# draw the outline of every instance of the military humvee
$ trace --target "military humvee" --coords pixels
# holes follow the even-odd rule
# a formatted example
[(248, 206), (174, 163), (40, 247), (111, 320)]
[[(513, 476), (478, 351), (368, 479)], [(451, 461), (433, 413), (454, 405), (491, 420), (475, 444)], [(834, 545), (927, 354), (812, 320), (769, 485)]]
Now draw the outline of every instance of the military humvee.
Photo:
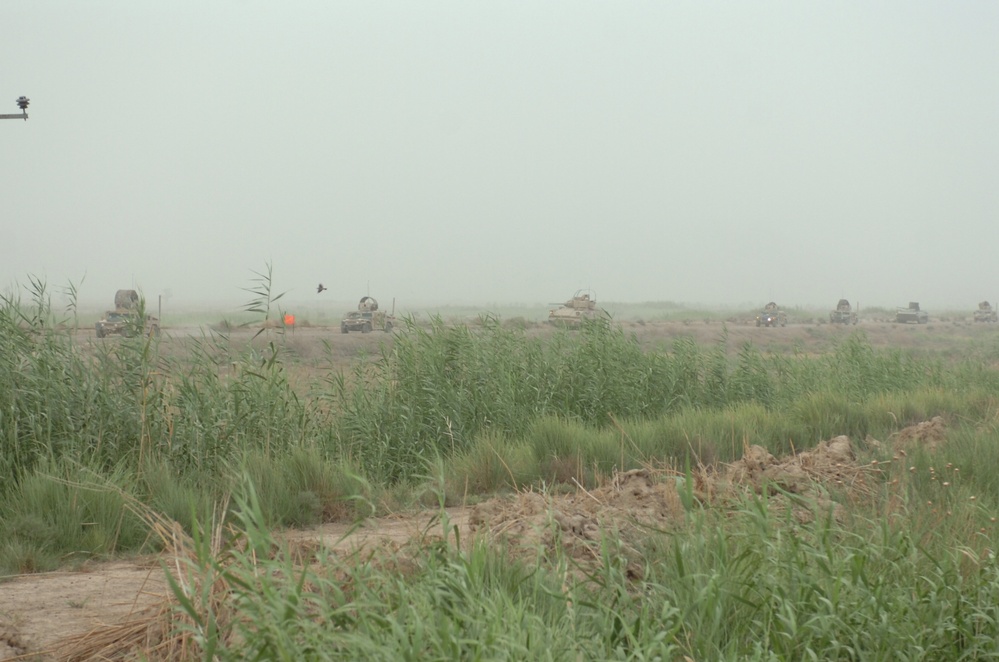
[(138, 294), (135, 290), (118, 290), (115, 295), (115, 310), (107, 311), (101, 320), (95, 323), (96, 338), (102, 338), (113, 335), (128, 337), (133, 337), (141, 334), (149, 336), (160, 336), (159, 318), (143, 314), (142, 303)]
[(373, 297), (365, 296), (360, 299), (357, 311), (350, 312), (341, 320), (341, 333), (346, 334), (352, 331), (359, 331), (367, 334), (376, 328), (385, 332), (392, 332), (395, 320), (394, 316), (378, 309), (378, 303)]
[(756, 317), (756, 326), (774, 327), (779, 326), (784, 327), (787, 323), (787, 318), (785, 313), (780, 309), (776, 303), (771, 301), (765, 305), (763, 309)]
[(857, 312), (853, 311), (848, 300), (844, 299), (840, 299), (835, 310), (831, 311), (829, 317), (830, 323), (837, 324), (858, 324), (858, 319)]

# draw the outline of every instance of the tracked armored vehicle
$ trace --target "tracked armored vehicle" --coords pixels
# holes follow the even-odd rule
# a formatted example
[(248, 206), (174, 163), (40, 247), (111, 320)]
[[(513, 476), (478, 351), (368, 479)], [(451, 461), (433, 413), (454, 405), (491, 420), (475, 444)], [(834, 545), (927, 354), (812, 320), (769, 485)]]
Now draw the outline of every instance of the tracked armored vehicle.
[(999, 322), (999, 314), (995, 308), (987, 300), (979, 303), (978, 308), (974, 313), (973, 321), (975, 322), (992, 323)]
[(584, 321), (607, 317), (606, 311), (597, 308), (595, 299), (591, 292), (579, 290), (570, 299), (561, 304), (552, 304), (560, 306), (550, 310), (548, 320), (551, 325), (567, 328), (579, 328)]
[(346, 334), (352, 331), (364, 333), (368, 333), (376, 329), (386, 332), (391, 332), (396, 321), (394, 315), (379, 310), (378, 302), (373, 297), (365, 296), (360, 299), (357, 310), (347, 314), (341, 321), (341, 333)]
[(159, 321), (156, 317), (144, 314), (142, 302), (136, 290), (118, 290), (114, 297), (115, 309), (106, 312), (102, 318), (95, 325), (96, 338), (103, 338), (114, 335), (126, 337), (134, 337), (142, 334), (148, 336), (160, 336)]
[(756, 326), (759, 327), (763, 326), (767, 327), (786, 326), (787, 322), (786, 314), (780, 309), (776, 303), (771, 301), (765, 305), (763, 309), (756, 317)]
[(924, 324), (928, 323), (928, 313), (920, 308), (919, 303), (910, 301), (907, 308), (898, 307), (896, 313), (896, 323), (911, 323)]
[(858, 313), (852, 309), (848, 300), (844, 299), (840, 299), (835, 309), (830, 312), (829, 319), (831, 324), (858, 324)]

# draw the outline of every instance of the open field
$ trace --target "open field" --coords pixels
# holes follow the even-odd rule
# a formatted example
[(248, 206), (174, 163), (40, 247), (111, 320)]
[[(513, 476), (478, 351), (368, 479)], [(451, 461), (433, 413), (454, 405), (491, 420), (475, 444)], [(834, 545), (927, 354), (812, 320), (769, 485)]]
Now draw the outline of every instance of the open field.
[[(942, 321), (935, 320), (925, 325), (899, 324), (881, 319), (864, 321), (855, 326), (832, 325), (827, 323), (793, 321), (783, 328), (757, 328), (751, 318), (715, 319), (693, 319), (641, 321), (629, 320), (616, 322), (615, 326), (634, 337), (644, 350), (667, 350), (677, 338), (687, 338), (701, 346), (713, 346), (725, 335), (729, 349), (736, 351), (746, 343), (751, 343), (766, 351), (785, 354), (827, 352), (838, 342), (859, 330), (872, 347), (961, 355), (971, 347), (991, 342), (999, 336), (999, 325), (975, 324), (966, 319)], [(331, 357), (335, 367), (347, 367), (358, 357), (376, 355), (386, 342), (391, 343), (393, 335), (380, 332), (341, 334), (337, 326), (312, 325), (291, 330), (273, 329), (270, 335), (258, 336), (259, 325), (249, 324), (228, 330), (227, 335), (238, 348), (253, 346), (259, 349), (276, 337), (293, 365), (328, 367)], [(161, 351), (171, 356), (188, 356), (190, 341), (213, 333), (213, 324), (189, 324), (177, 326), (164, 325)], [(557, 331), (544, 322), (501, 317), (500, 322), (510, 328), (522, 329), (528, 337), (547, 337)], [(476, 316), (446, 319), (445, 324), (479, 326)], [(82, 329), (73, 335), (82, 340), (93, 338), (93, 330)], [(418, 322), (422, 326), (429, 326), (429, 321)]]
[(521, 318), (429, 319), (386, 333), (340, 335), (338, 327), (263, 328), (258, 324), (215, 332), (200, 324), (165, 325), (160, 339), (96, 339), (92, 330), (54, 331), (7, 307), (0, 316), (5, 390), (0, 391), (4, 486), (0, 491), (0, 562), (11, 581), (0, 584), (0, 659), (19, 653), (67, 659), (141, 651), (155, 658), (221, 657), (364, 658), (673, 659), (926, 658), (987, 657), (999, 654), (999, 568), (995, 554), (999, 507), (999, 327), (957, 320), (907, 326), (867, 319), (854, 328), (794, 320), (785, 328), (758, 328), (748, 319), (629, 320), (567, 332)]

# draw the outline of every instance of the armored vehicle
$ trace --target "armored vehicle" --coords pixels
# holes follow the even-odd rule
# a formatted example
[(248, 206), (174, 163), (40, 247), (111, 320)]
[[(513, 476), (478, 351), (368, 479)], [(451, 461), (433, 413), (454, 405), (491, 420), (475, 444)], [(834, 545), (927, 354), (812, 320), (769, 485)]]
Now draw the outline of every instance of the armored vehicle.
[(785, 313), (779, 309), (778, 305), (774, 302), (768, 302), (756, 317), (756, 326), (774, 327), (779, 326), (784, 327), (787, 323), (787, 318)]
[(96, 337), (102, 338), (112, 335), (132, 337), (142, 334), (149, 336), (158, 336), (160, 332), (159, 322), (158, 318), (144, 314), (140, 298), (136, 290), (118, 290), (114, 297), (115, 309), (106, 312), (102, 319), (95, 324)]
[(992, 323), (999, 322), (999, 314), (996, 309), (991, 305), (989, 301), (983, 301), (978, 304), (978, 309), (974, 313), (974, 322), (979, 322)]
[(378, 303), (373, 297), (365, 296), (360, 299), (357, 310), (347, 314), (341, 321), (341, 333), (346, 334), (352, 331), (359, 331), (363, 333), (368, 333), (375, 329), (389, 332), (394, 328), (395, 316), (379, 310)]
[(830, 312), (829, 321), (833, 324), (858, 324), (858, 313), (853, 310), (848, 300), (844, 299), (840, 299), (835, 309)]
[(552, 304), (560, 306), (550, 310), (548, 319), (551, 324), (568, 328), (579, 328), (585, 320), (591, 320), (603, 317), (607, 317), (606, 312), (596, 307), (596, 302), (591, 292), (579, 290), (570, 299), (561, 304)]
[(918, 324), (926, 324), (928, 321), (928, 313), (920, 309), (919, 303), (910, 301), (907, 308), (898, 307), (896, 313), (896, 323), (907, 323), (914, 322)]

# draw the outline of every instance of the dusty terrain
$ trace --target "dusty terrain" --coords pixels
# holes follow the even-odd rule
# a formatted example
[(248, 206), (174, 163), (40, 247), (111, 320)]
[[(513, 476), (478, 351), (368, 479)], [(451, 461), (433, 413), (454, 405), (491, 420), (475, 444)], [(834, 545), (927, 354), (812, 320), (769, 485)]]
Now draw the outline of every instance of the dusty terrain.
[[(513, 552), (529, 555), (557, 543), (584, 562), (599, 531), (611, 526), (627, 549), (628, 539), (645, 526), (667, 531), (683, 510), (684, 478), (641, 471), (620, 475), (597, 490), (554, 496), (529, 492), (447, 511), (449, 531), (456, 527), (465, 541), (477, 534), (512, 546)], [(63, 659), (51, 652), (62, 640), (129, 619), (129, 615), (170, 599), (163, 571), (167, 558), (147, 557), (86, 566), (79, 571), (23, 576), (0, 582), (0, 659)], [(863, 498), (864, 478), (871, 469), (855, 463), (857, 443), (842, 437), (825, 443), (810, 453), (777, 460), (761, 449), (750, 448), (743, 460), (714, 475), (700, 474), (687, 493), (702, 503), (722, 504), (735, 489), (758, 489), (762, 481), (777, 482), (785, 491), (808, 496), (812, 485), (853, 485), (855, 497)], [(911, 326), (870, 322), (851, 328), (809, 324), (769, 329), (747, 324), (727, 324), (729, 344), (736, 349), (749, 340), (768, 351), (819, 353), (858, 328), (874, 346), (923, 348), (946, 352), (965, 352), (970, 343), (985, 342), (999, 334), (999, 327), (958, 322)], [(363, 545), (400, 546), (444, 531), (439, 512), (425, 512), (369, 520), (359, 527), (331, 523), (317, 529), (283, 533), (289, 544), (320, 546), (341, 552)], [(284, 348), (292, 362), (310, 372), (342, 368), (365, 356), (375, 355), (393, 336), (381, 333), (341, 335), (336, 329), (314, 327), (252, 340), (258, 346), (272, 340)], [(642, 345), (650, 349), (667, 349), (674, 339), (686, 335), (698, 342), (714, 344), (723, 332), (721, 323), (625, 323)], [(165, 328), (162, 352), (182, 357), (200, 330)], [(895, 443), (919, 443), (925, 436), (932, 444), (940, 439), (940, 422), (902, 432)], [(252, 330), (233, 332), (232, 344), (251, 343)], [(798, 520), (812, 516), (798, 504), (789, 504)], [(545, 325), (528, 327), (528, 334), (552, 333)]]
[(135, 560), (92, 565), (78, 572), (58, 572), (24, 576), (0, 584), (0, 660), (12, 659), (21, 654), (37, 654), (47, 649), (61, 637), (75, 633), (86, 632), (104, 625), (122, 621), (130, 614), (163, 601), (167, 596), (167, 588), (161, 564), (155, 557)]

